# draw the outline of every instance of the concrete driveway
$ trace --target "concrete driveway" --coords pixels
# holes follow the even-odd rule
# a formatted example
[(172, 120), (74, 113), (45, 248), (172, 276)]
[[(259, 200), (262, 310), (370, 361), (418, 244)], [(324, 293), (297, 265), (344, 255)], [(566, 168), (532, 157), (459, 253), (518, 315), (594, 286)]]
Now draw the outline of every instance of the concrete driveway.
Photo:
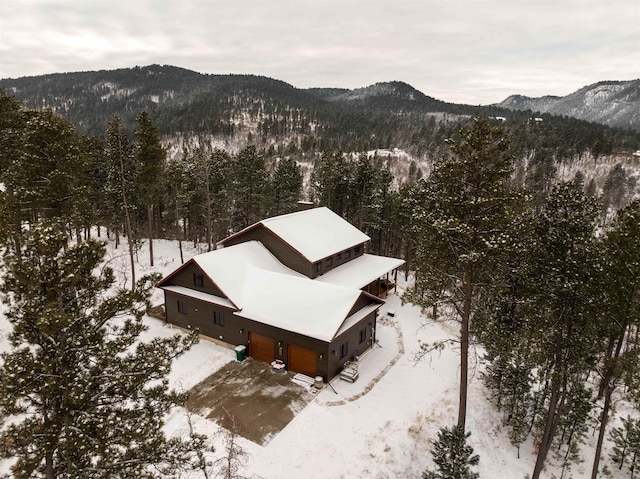
[(229, 424), (228, 415), (232, 415), (235, 421), (237, 434), (261, 445), (267, 445), (315, 396), (305, 388), (291, 381), (292, 373), (277, 373), (267, 364), (248, 358), (241, 363), (233, 361), (229, 363), (190, 390), (187, 408), (198, 415), (215, 421), (222, 426)]

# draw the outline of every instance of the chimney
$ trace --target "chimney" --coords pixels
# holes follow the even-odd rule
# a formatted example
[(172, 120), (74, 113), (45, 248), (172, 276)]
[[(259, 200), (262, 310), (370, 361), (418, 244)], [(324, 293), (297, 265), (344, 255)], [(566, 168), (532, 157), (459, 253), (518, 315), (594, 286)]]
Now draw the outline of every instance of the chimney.
[(303, 211), (311, 209), (314, 207), (314, 203), (310, 201), (298, 201), (297, 204), (297, 211)]

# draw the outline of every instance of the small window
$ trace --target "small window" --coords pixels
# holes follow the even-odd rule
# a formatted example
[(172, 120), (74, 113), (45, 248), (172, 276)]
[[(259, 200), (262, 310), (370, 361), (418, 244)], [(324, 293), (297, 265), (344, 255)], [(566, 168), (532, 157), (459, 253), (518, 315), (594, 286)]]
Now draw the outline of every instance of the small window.
[(341, 260), (342, 256), (342, 253), (341, 252), (336, 254), (336, 259), (337, 261)]
[(187, 308), (187, 303), (186, 301), (178, 300), (177, 303), (177, 308), (179, 313), (186, 315), (188, 311)]
[(346, 250), (345, 253), (345, 258), (350, 258), (351, 252), (350, 248), (349, 250)]
[(204, 283), (204, 279), (203, 274), (194, 273), (193, 276), (193, 283), (195, 287), (203, 287)]
[(214, 311), (214, 324), (215, 324), (219, 326), (225, 326), (225, 321), (224, 312), (220, 311)]
[(359, 342), (362, 343), (366, 341), (366, 328), (364, 328), (360, 330), (359, 337)]
[(319, 272), (321, 269), (321, 263), (319, 262), (314, 264), (314, 272)]
[(361, 252), (361, 245), (357, 245), (354, 250), (355, 254), (355, 255), (359, 255)]
[(348, 354), (348, 342), (346, 342), (342, 344), (340, 349), (341, 353), (340, 357), (341, 359), (345, 358)]
[(327, 258), (326, 261), (326, 265), (327, 267), (331, 267), (333, 262), (333, 259), (331, 258)]

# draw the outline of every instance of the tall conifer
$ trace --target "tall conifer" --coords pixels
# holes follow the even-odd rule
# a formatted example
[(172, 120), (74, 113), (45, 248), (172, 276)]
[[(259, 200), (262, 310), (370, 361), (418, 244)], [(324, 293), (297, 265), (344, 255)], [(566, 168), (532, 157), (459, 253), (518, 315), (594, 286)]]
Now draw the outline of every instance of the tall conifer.
[(460, 324), (460, 377), (458, 424), (464, 431), (466, 416), (469, 347), (471, 324), (475, 307), (474, 300), (494, 272), (504, 267), (509, 233), (519, 202), (520, 195), (509, 187), (513, 161), (508, 152), (508, 144), (500, 130), (491, 126), (486, 120), (476, 119), (470, 127), (462, 129), (457, 139), (450, 140), (451, 155), (440, 162), (427, 180), (421, 183), (414, 193), (412, 225), (418, 242), (415, 285), (408, 291), (406, 298), (415, 303), (426, 307), (444, 303), (453, 307)]
[(15, 459), (13, 470), (15, 477), (77, 478), (156, 477), (159, 471), (171, 471), (182, 460), (187, 460), (191, 443), (167, 438), (163, 431), (163, 417), (175, 406), (183, 403), (184, 397), (168, 389), (167, 377), (173, 361), (194, 343), (195, 336), (175, 337), (141, 342), (140, 335), (146, 328), (142, 321), (149, 290), (158, 278), (146, 277), (138, 282), (135, 289), (109, 292), (115, 278), (109, 268), (103, 268), (96, 275), (105, 251), (104, 245), (93, 240), (69, 246), (65, 232), (58, 227), (33, 225), (24, 235), (20, 251), (7, 250), (2, 288), (8, 307), (6, 315), (13, 327), (10, 337), (12, 349), (2, 355), (0, 374), (0, 456)]
[(154, 232), (154, 208), (158, 207), (162, 185), (162, 179), (165, 167), (166, 152), (162, 146), (158, 130), (152, 119), (146, 111), (142, 111), (137, 117), (137, 127), (135, 132), (136, 140), (135, 156), (138, 170), (138, 186), (140, 193), (140, 201), (146, 206), (149, 243), (150, 266), (154, 266), (153, 240)]

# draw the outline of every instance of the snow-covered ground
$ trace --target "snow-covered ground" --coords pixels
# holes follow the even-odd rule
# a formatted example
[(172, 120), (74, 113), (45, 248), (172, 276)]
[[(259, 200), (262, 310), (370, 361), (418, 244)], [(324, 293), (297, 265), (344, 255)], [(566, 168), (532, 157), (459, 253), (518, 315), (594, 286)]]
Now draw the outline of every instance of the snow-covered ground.
[[(459, 358), (455, 348), (449, 348), (419, 362), (414, 362), (414, 354), (419, 348), (419, 342), (429, 342), (455, 336), (455, 330), (445, 324), (428, 324), (418, 308), (401, 304), (399, 295), (391, 295), (381, 310), (377, 334), (380, 344), (364, 355), (360, 363), (360, 377), (354, 385), (337, 379), (327, 387), (278, 434), (265, 447), (240, 438), (240, 444), (247, 454), (247, 462), (242, 474), (247, 477), (273, 479), (419, 478), (425, 469), (432, 466), (430, 441), (443, 425), (453, 425), (457, 418)], [(500, 415), (489, 402), (479, 374), (481, 366), (477, 367), (471, 377), (467, 425), (471, 434), (470, 443), (481, 458), (477, 470), (484, 479), (519, 479), (531, 474), (535, 460), (532, 442), (522, 445), (518, 459), (516, 449), (510, 445), (506, 431), (500, 428)], [(202, 339), (198, 344), (176, 361), (170, 377), (172, 386), (186, 391), (235, 357), (234, 351)], [(148, 252), (145, 247), (139, 252), (139, 274), (155, 271), (167, 274), (181, 264), (177, 242), (156, 240), (154, 246), (156, 267), (149, 267)], [(107, 257), (111, 266), (122, 275), (123, 285), (127, 284), (128, 257), (125, 244), (115, 251), (110, 244)], [(195, 415), (192, 421), (197, 432), (208, 434), (218, 451), (222, 451), (222, 439), (218, 425)], [(590, 437), (583, 450), (584, 463), (574, 466), (570, 475), (576, 479), (589, 478), (595, 437)], [(184, 411), (178, 407), (168, 419), (167, 430), (170, 434), (187, 434), (188, 428)], [(150, 317), (145, 319), (149, 327), (143, 339), (174, 334), (179, 330)], [(6, 333), (10, 325), (0, 316), (0, 350), (7, 350)], [(203, 251), (184, 243), (185, 260)], [(609, 464), (615, 478), (628, 477), (626, 473)], [(548, 467), (542, 477), (559, 476), (559, 470)], [(155, 290), (152, 304), (163, 302), (163, 292)], [(396, 313), (393, 318), (386, 314), (390, 310)], [(602, 455), (608, 463), (608, 450)]]

